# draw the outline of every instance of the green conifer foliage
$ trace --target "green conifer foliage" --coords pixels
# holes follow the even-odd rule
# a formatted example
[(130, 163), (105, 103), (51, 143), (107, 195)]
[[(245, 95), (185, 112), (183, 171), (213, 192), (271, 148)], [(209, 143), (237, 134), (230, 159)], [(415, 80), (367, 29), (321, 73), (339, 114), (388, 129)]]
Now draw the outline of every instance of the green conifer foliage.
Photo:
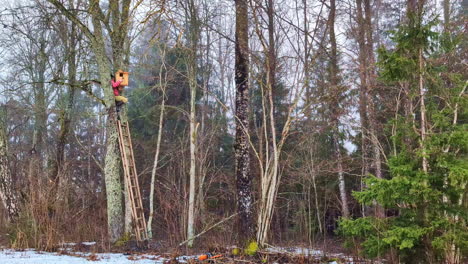
[[(367, 188), (353, 194), (360, 203), (372, 205), (375, 201), (387, 210), (388, 217), (381, 219), (370, 217), (355, 219), (343, 219), (340, 223), (340, 232), (355, 243), (359, 242), (364, 254), (371, 257), (382, 256), (391, 251), (397, 253), (399, 259), (404, 263), (441, 263), (456, 254), (458, 261), (468, 254), (468, 232), (467, 223), (468, 217), (467, 198), (468, 164), (467, 154), (468, 146), (466, 81), (460, 73), (448, 64), (448, 59), (460, 46), (455, 37), (439, 34), (433, 30), (440, 23), (435, 19), (425, 23), (421, 17), (411, 16), (408, 23), (391, 32), (395, 47), (391, 49), (379, 48), (379, 75), (382, 81), (397, 88), (403, 85), (409, 87), (407, 97), (415, 107), (413, 113), (409, 115), (400, 110), (395, 119), (390, 121), (388, 125), (396, 125), (397, 132), (392, 139), (396, 148), (388, 162), (391, 178), (385, 179), (370, 177), (366, 180)], [(421, 113), (418, 107), (421, 97), (418, 85), (420, 73), (423, 77), (428, 131), (425, 140), (421, 137), (420, 124)], [(428, 160), (428, 172), (424, 172), (422, 165), (423, 154)], [(423, 51), (424, 68), (420, 68), (419, 50)]]

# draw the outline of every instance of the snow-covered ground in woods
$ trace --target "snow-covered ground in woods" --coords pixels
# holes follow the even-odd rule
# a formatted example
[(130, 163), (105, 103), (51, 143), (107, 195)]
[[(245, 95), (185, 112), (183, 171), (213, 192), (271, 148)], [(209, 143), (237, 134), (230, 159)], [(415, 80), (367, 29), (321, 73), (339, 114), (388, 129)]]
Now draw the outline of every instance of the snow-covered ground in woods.
[(266, 249), (266, 250), (270, 252), (279, 253), (288, 253), (300, 255), (311, 256), (322, 256), (324, 255), (323, 251), (319, 250), (306, 248), (298, 247), (270, 247)]
[[(0, 250), (0, 263), (3, 264), (78, 264), (89, 264), (91, 263), (102, 264), (161, 264), (168, 259), (155, 255), (127, 255), (116, 253), (98, 253), (94, 254), (88, 253), (74, 253), (73, 256), (69, 255), (63, 255), (58, 253), (42, 252), (32, 250), (17, 251), (9, 249)], [(178, 261), (183, 262), (189, 257), (180, 257)]]
[[(156, 255), (151, 255), (147, 254), (141, 255), (127, 255), (119, 253), (98, 253), (94, 254), (90, 253), (75, 252), (67, 255), (56, 253), (36, 251), (31, 249), (20, 251), (9, 249), (0, 249), (0, 264), (64, 264), (90, 264), (92, 263), (101, 264), (162, 264), (169, 259)], [(303, 248), (288, 248), (272, 247), (267, 250), (271, 252), (297, 254), (311, 256), (323, 256), (323, 252), (319, 250), (315, 250)], [(182, 263), (186, 262), (189, 258), (196, 258), (196, 256), (182, 256), (177, 259)], [(337, 262), (333, 261), (325, 264), (337, 264)], [(348, 258), (349, 263), (353, 263), (352, 259)]]

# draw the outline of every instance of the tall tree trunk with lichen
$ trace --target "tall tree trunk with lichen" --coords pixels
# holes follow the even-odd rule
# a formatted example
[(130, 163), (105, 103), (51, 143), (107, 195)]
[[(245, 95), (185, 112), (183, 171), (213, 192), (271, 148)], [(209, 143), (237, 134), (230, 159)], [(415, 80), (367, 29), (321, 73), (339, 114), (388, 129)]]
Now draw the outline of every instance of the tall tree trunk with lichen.
[(248, 4), (247, 0), (235, 0), (236, 16), (235, 47), (235, 77), (236, 89), (235, 112), (236, 132), (234, 150), (235, 148), (235, 162), (237, 195), (237, 210), (239, 214), (238, 221), (238, 232), (241, 241), (249, 241), (255, 237), (255, 228), (253, 218), (252, 176), (250, 171), (249, 136), (249, 86), (248, 82), (249, 66), (249, 58), (248, 29), (249, 25), (248, 20)]
[[(108, 237), (111, 242), (115, 242), (122, 236), (124, 219), (123, 213), (120, 152), (117, 144), (118, 136), (116, 124), (115, 105), (114, 95), (109, 83), (110, 77), (112, 72), (124, 66), (123, 63), (126, 49), (125, 42), (128, 41), (127, 34), (130, 17), (130, 6), (131, 0), (115, 1), (111, 1), (110, 10), (112, 21), (104, 16), (99, 4), (100, 0), (90, 0), (89, 9), (93, 31), (58, 0), (47, 0), (54, 6), (83, 32), (90, 42), (98, 66), (99, 78), (104, 96), (103, 102), (108, 113), (108, 117), (106, 127), (106, 151), (104, 172), (106, 189), (107, 203)], [(103, 30), (112, 28), (110, 35), (112, 51), (112, 62), (108, 59), (106, 49), (107, 47)], [(124, 108), (120, 116), (122, 121), (126, 121), (126, 112)], [(108, 23), (112, 22), (112, 26)]]
[[(112, 66), (111, 70), (113, 74), (118, 70), (125, 70), (128, 66), (128, 51), (129, 53), (128, 44), (129, 46), (127, 33), (129, 21), (129, 11), (131, 0), (122, 0), (121, 2), (117, 1), (110, 1), (109, 5), (110, 13), (110, 25), (112, 28), (111, 36), (112, 60)], [(132, 223), (131, 202), (129, 198), (128, 191), (129, 186), (124, 179), (124, 227), (125, 233), (132, 233)], [(127, 110), (127, 106), (126, 104), (121, 107), (119, 114), (120, 119), (123, 123), (128, 122)], [(125, 146), (127, 154), (131, 152), (130, 146)], [(119, 156), (119, 160), (121, 163), (120, 153), (119, 149), (117, 149)], [(122, 168), (120, 168), (120, 174), (122, 174)]]

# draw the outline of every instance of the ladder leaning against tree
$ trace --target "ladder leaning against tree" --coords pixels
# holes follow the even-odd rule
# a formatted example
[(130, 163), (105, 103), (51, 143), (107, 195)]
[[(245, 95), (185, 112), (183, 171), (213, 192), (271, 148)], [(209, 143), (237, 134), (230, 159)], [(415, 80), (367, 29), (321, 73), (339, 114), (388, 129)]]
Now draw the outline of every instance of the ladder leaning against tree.
[(135, 232), (137, 241), (148, 240), (147, 228), (143, 208), (141, 195), (138, 180), (138, 175), (136, 169), (133, 151), (130, 131), (128, 122), (122, 122), (119, 118), (116, 120), (119, 138), (119, 145), (124, 173), (124, 177), (127, 188), (128, 196), (131, 202), (131, 209)]

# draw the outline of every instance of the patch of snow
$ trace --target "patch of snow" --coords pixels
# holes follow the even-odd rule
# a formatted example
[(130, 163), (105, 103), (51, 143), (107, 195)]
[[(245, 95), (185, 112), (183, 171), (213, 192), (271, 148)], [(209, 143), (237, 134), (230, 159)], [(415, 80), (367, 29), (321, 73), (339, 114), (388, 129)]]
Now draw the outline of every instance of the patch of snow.
[(70, 242), (68, 243), (62, 243), (63, 246), (74, 246), (78, 243)]
[(81, 244), (88, 246), (94, 245), (97, 243), (95, 242), (81, 242)]
[[(279, 247), (271, 246), (265, 249), (268, 251), (274, 253), (287, 253), (297, 255), (303, 255), (307, 257), (311, 257), (316, 259), (320, 259), (322, 257), (326, 256), (336, 258), (338, 258), (345, 261), (346, 264), (353, 264), (353, 258), (342, 253), (337, 253), (327, 254), (320, 250), (315, 249), (311, 248), (297, 247)], [(333, 262), (329, 262), (326, 264), (339, 264), (335, 261), (331, 261)]]
[(103, 264), (161, 264), (167, 259), (153, 255), (126, 255), (114, 253), (101, 253), (95, 254), (93, 258), (97, 261), (90, 261), (86, 259), (92, 255), (89, 253), (75, 253), (84, 257), (77, 256), (61, 255), (54, 253), (33, 251), (35, 250), (16, 251), (8, 249), (0, 251), (0, 263), (5, 264), (61, 264), (65, 263), (70, 264), (88, 264), (92, 263)]
[(308, 256), (322, 256), (324, 251), (312, 249), (299, 247), (270, 247), (266, 249), (267, 251), (277, 253), (290, 253)]

